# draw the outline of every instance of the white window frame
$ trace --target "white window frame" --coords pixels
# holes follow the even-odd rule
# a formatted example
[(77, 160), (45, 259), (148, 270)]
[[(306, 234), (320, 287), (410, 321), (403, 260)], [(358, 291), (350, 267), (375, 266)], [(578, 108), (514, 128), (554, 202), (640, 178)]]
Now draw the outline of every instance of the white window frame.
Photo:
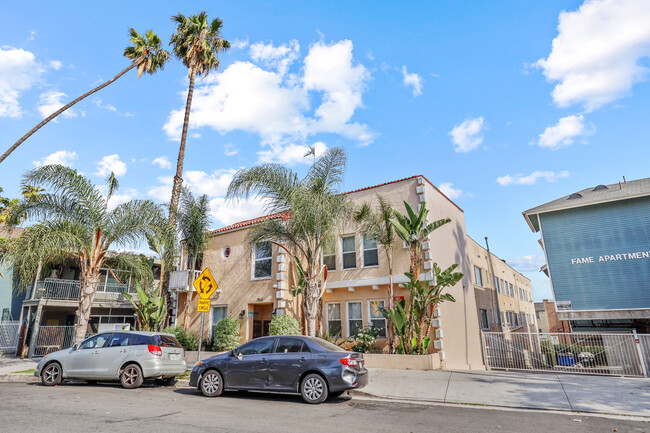
[[(272, 279), (273, 275), (273, 244), (268, 241), (261, 241), (255, 243), (253, 247), (252, 256), (251, 280), (265, 280)], [(271, 270), (269, 276), (259, 277), (255, 277), (255, 268), (257, 261), (261, 261), (264, 260), (271, 260)], [(269, 242), (271, 246), (271, 253), (270, 257), (260, 258), (256, 258), (256, 252), (257, 244), (264, 242)]]
[[(341, 252), (341, 269), (344, 270), (348, 270), (357, 269), (358, 267), (357, 259), (356, 242), (356, 237), (353, 233), (352, 235), (344, 235), (340, 236)], [(343, 239), (346, 238), (353, 238), (354, 242), (354, 251), (344, 251), (343, 246)], [(344, 256), (346, 254), (352, 254), (350, 253), (354, 252), (355, 260), (355, 266), (353, 267), (345, 267), (345, 263)]]
[[(349, 301), (346, 301), (346, 337), (349, 338), (351, 337), (350, 332), (350, 320), (361, 320), (362, 323), (361, 326), (362, 329), (364, 325), (363, 320), (363, 301), (359, 300), (353, 300)], [(360, 319), (354, 318), (356, 319), (351, 319), (350, 316), (350, 309), (349, 307), (351, 303), (356, 303), (360, 304), (361, 317)]]
[(341, 306), (341, 302), (326, 302), (325, 309), (325, 317), (326, 321), (325, 326), (327, 330), (328, 333), (332, 336), (330, 329), (329, 311), (328, 306), (331, 305), (339, 305), (339, 309), (340, 317), (339, 319), (341, 331), (339, 337), (343, 337), (343, 318)]
[(371, 313), (372, 311), (371, 306), (371, 302), (383, 302), (383, 305), (384, 304), (382, 308), (386, 308), (386, 300), (384, 299), (369, 299), (368, 301), (367, 299), (368, 313), (368, 325), (371, 326), (373, 321), (383, 320), (384, 322), (384, 329), (386, 333), (386, 335), (382, 337), (383, 336), (378, 336), (378, 339), (383, 339), (387, 338), (387, 332), (388, 332), (386, 319), (382, 314), (382, 318), (373, 318)]
[[(361, 247), (362, 253), (362, 267), (365, 268), (375, 268), (379, 267), (379, 246), (377, 241), (375, 238), (375, 248), (366, 249), (365, 246), (366, 233), (362, 234), (361, 244), (362, 248)], [(375, 265), (366, 265), (365, 260), (365, 252), (368, 251), (372, 251), (373, 249), (377, 251), (377, 264)]]
[(325, 263), (325, 259), (326, 255), (328, 257), (333, 256), (334, 258), (334, 266), (336, 266), (332, 269), (328, 267), (328, 272), (332, 272), (337, 270), (338, 268), (336, 249), (336, 247), (335, 242), (333, 246), (333, 250), (332, 254), (325, 254), (325, 249), (323, 246), (322, 251), (322, 255), (321, 257), (323, 266)]
[[(489, 322), (488, 310), (486, 309), (480, 308), (479, 311), (479, 313), (481, 321), (481, 329), (485, 330), (490, 329), (489, 326), (490, 323)], [(483, 312), (485, 313), (485, 317), (487, 324), (487, 328), (486, 326), (482, 326), (484, 325), (483, 320)]]
[[(480, 287), (483, 287), (483, 280), (482, 269), (479, 267), (478, 266), (474, 266), (474, 273), (476, 285)], [(480, 279), (480, 283), (477, 279), (478, 276)]]
[(213, 323), (213, 309), (218, 308), (225, 308), (226, 310), (226, 314), (224, 318), (230, 317), (228, 315), (228, 304), (222, 304), (218, 305), (212, 305), (210, 306), (209, 319), (209, 336), (212, 340), (213, 328), (217, 325)]

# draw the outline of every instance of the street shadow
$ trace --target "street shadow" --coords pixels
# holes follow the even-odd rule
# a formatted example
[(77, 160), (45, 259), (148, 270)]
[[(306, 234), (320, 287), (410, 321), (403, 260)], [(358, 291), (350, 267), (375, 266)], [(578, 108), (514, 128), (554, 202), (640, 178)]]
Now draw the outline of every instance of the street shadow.
[[(300, 395), (281, 393), (275, 393), (260, 391), (225, 391), (217, 398), (221, 399), (242, 400), (240, 401), (250, 400), (259, 401), (278, 402), (291, 403), (304, 405), (305, 403)], [(186, 387), (188, 388), (175, 388), (173, 392), (184, 395), (194, 395), (198, 398), (208, 398), (203, 396), (198, 389)], [(349, 402), (353, 399), (348, 395), (343, 395), (336, 398), (329, 398), (321, 404), (344, 404)]]

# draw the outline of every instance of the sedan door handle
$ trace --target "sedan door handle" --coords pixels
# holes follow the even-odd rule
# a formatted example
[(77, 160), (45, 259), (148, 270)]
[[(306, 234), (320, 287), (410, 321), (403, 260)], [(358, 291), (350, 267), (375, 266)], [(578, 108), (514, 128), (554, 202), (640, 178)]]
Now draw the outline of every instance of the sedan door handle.
[(94, 350), (93, 355), (97, 355), (99, 352), (96, 350)]
[(300, 360), (300, 362), (305, 362), (306, 360), (306, 358), (305, 357), (301, 357)]
[(127, 353), (127, 350), (125, 349), (123, 349), (119, 352), (122, 353)]
[(261, 363), (266, 363), (267, 362), (266, 358), (262, 358), (261, 361)]

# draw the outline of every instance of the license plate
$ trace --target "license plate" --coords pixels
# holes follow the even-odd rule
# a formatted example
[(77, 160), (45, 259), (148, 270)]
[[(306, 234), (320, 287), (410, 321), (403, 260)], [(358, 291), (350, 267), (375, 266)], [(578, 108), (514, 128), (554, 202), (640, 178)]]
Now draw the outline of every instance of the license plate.
[(170, 360), (179, 360), (180, 358), (180, 354), (170, 354), (169, 357)]

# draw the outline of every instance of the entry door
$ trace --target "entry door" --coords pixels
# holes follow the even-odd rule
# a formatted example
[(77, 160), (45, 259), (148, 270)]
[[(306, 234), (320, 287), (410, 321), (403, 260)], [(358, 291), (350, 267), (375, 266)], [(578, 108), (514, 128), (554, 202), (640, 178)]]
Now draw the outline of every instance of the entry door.
[(236, 350), (241, 354), (241, 360), (236, 356), (232, 356), (229, 362), (225, 380), (227, 388), (246, 389), (268, 389), (269, 360), (273, 350), (276, 338), (267, 338), (269, 339), (254, 340), (240, 347)]
[(268, 320), (254, 320), (253, 325), (253, 339), (264, 336), (268, 336), (269, 334), (269, 329), (270, 321)]
[(112, 334), (98, 334), (84, 341), (76, 351), (72, 351), (66, 361), (66, 376), (77, 378), (94, 378), (96, 373), (96, 365), (99, 349), (103, 348), (110, 338)]

